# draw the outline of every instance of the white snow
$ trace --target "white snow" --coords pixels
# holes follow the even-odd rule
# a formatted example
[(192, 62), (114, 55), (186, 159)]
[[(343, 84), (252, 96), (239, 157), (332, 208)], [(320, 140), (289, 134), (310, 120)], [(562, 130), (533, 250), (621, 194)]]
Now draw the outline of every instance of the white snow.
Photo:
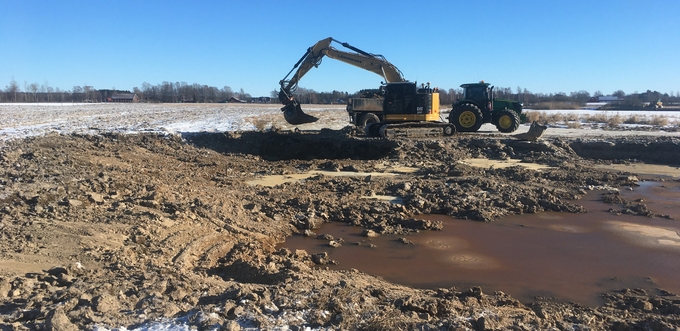
[[(284, 120), (278, 104), (123, 104), (114, 103), (82, 104), (58, 103), (52, 104), (42, 103), (30, 104), (18, 103), (16, 104), (0, 104), (0, 141), (43, 135), (54, 132), (64, 134), (76, 133), (91, 134), (110, 132), (130, 133), (145, 132), (177, 133), (204, 132), (243, 131), (271, 128), (272, 124), (282, 129), (292, 129)], [(305, 107), (305, 111), (318, 116), (329, 114), (330, 122), (321, 122), (302, 126), (301, 129), (316, 129), (323, 127), (338, 129), (348, 124), (346, 112), (343, 105), (317, 106)]]
[(581, 116), (604, 114), (608, 116), (612, 116), (617, 114), (625, 118), (634, 115), (651, 117), (652, 116), (662, 116), (668, 118), (671, 122), (680, 123), (680, 110), (651, 110), (647, 111), (643, 110), (599, 110), (577, 109), (555, 110), (540, 110), (524, 109), (524, 111), (529, 111), (544, 112), (547, 114), (573, 114)]

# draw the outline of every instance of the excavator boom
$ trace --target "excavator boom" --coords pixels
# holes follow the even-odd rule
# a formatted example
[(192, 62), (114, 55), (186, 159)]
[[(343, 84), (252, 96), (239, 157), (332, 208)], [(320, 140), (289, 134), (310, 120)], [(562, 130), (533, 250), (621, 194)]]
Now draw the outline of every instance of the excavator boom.
[[(284, 117), (289, 124), (296, 125), (315, 122), (317, 118), (304, 113), (301, 108), (299, 102), (294, 98), (293, 94), (297, 88), (299, 80), (311, 69), (318, 66), (324, 56), (370, 71), (379, 75), (388, 83), (406, 81), (399, 69), (388, 61), (381, 55), (366, 52), (348, 44), (340, 42), (330, 37), (318, 42), (307, 50), (305, 53), (284, 78), (280, 82), (279, 100), (285, 106), (281, 109), (284, 113)], [(338, 50), (330, 45), (333, 41), (354, 52), (349, 52)]]

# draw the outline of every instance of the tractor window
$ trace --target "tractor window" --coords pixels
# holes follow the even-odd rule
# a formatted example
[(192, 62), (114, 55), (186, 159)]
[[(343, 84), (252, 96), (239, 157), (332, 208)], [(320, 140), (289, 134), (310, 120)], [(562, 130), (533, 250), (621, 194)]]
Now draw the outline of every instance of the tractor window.
[(478, 101), (476, 100), (485, 100), (486, 98), (486, 87), (482, 86), (474, 86), (466, 88), (464, 98), (466, 99)]

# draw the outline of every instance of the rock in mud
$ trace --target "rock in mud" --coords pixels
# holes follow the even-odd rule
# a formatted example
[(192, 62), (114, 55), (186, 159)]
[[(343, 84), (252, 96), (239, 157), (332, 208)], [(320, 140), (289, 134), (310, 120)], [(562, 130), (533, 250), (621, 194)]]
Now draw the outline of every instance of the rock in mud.
[(45, 318), (46, 326), (47, 330), (58, 331), (75, 331), (79, 330), (78, 326), (72, 323), (65, 312), (63, 307), (58, 307), (47, 314)]

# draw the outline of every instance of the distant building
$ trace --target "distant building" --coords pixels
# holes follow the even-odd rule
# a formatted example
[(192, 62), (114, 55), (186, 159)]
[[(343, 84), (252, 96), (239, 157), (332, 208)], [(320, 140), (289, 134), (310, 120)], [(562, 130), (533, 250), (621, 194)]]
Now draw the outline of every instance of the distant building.
[(125, 93), (123, 94), (114, 94), (109, 98), (107, 100), (108, 102), (123, 103), (135, 103), (139, 102), (139, 97), (135, 94), (129, 93)]
[(592, 110), (597, 110), (602, 107), (614, 105), (623, 103), (624, 99), (614, 96), (599, 96), (597, 97), (591, 97), (586, 103), (583, 109)]
[(614, 96), (600, 96), (598, 97), (593, 97), (588, 100), (588, 102), (601, 102), (605, 103), (620, 102), (624, 101), (624, 100), (618, 97)]
[(263, 97), (255, 97), (251, 98), (251, 103), (271, 103), (271, 99), (270, 97), (266, 97), (262, 96)]
[(241, 100), (235, 97), (230, 97), (232, 98), (229, 98), (228, 102), (231, 103), (246, 103), (246, 101)]

